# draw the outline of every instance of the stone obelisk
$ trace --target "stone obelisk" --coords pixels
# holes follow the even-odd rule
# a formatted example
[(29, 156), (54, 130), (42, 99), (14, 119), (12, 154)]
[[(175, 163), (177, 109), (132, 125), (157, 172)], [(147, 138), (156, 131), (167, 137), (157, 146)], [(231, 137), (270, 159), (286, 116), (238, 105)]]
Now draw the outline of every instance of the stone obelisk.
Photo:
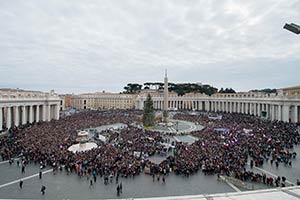
[(164, 85), (164, 99), (163, 114), (163, 122), (168, 123), (168, 83), (167, 70), (165, 70)]

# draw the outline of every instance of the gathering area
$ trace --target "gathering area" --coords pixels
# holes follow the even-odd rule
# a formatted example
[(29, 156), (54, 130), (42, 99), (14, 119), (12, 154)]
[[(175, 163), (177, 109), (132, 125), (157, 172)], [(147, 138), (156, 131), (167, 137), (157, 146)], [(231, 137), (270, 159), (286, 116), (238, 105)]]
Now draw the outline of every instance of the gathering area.
[[(91, 111), (85, 110), (60, 119), (23, 125), (9, 129), (8, 134), (1, 136), (0, 188), (1, 198), (42, 198), (40, 191), (41, 185), (46, 187), (45, 198), (75, 198), (87, 196), (91, 198), (128, 198), (222, 193), (246, 191), (271, 188), (294, 186), (298, 184), (300, 163), (297, 156), (300, 151), (299, 144), (300, 138), (296, 123), (265, 120), (254, 116), (234, 113), (221, 113), (177, 111), (172, 114), (172, 120), (186, 121), (190, 124), (201, 124), (202, 129), (191, 129), (190, 133), (149, 130), (137, 125), (142, 112), (137, 110), (121, 110)], [(90, 133), (88, 140), (97, 144), (96, 148), (85, 151), (72, 152), (67, 149), (78, 142), (78, 132), (117, 123), (125, 124), (116, 128), (98, 128), (99, 132)], [(190, 142), (177, 139), (181, 137), (195, 138)], [(100, 134), (106, 137), (105, 141), (96, 138)], [(154, 162), (152, 157), (160, 157), (159, 162)]]

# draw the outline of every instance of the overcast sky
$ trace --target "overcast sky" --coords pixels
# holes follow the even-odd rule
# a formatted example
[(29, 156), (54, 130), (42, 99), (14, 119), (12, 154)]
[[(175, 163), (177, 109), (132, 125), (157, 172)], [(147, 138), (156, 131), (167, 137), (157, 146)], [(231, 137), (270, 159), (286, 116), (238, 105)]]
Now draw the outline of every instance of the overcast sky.
[(90, 0), (86, 1), (82, 0), (0, 0), (0, 88), (17, 88), (46, 91), (52, 89), (60, 93), (77, 93), (103, 91), (120, 92), (127, 83), (162, 82), (164, 75), (164, 69), (168, 69), (169, 82), (196, 82), (207, 83), (217, 87), (231, 87), (239, 91), (245, 91), (257, 88), (278, 88), (282, 87), (300, 85), (300, 36), (287, 31), (282, 28), (286, 22), (300, 24), (300, 0), (294, 0), (175, 0), (171, 1), (165, 0)]

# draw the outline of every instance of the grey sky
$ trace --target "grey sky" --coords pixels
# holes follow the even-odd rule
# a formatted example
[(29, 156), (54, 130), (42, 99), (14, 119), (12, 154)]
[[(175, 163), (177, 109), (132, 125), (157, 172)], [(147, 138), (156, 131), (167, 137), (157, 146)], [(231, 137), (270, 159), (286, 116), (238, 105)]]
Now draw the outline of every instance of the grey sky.
[(79, 93), (105, 90), (115, 92), (122, 91), (123, 86), (130, 82), (141, 83), (155, 81), (163, 81), (164, 69), (168, 68), (169, 80), (173, 82), (196, 82), (209, 83), (216, 87), (231, 87), (239, 91), (243, 91), (256, 88), (273, 88), (300, 85), (300, 36), (282, 29), (284, 23), (289, 22), (300, 23), (300, 0), (213, 0), (209, 1), (199, 0), (137, 0), (133, 1), (125, 0), (90, 0), (86, 1), (70, 0), (0, 0), (0, 87), (9, 87), (47, 91), (53, 89), (61, 93), (70, 92)]

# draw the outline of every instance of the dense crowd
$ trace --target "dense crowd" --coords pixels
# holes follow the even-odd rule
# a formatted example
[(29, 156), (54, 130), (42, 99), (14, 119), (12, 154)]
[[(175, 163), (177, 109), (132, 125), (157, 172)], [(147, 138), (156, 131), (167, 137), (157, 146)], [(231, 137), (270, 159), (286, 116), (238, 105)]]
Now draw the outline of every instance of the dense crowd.
[[(0, 139), (1, 156), (3, 160), (9, 160), (15, 157), (20, 157), (24, 166), (30, 162), (38, 163), (43, 166), (48, 165), (56, 169), (64, 169), (69, 173), (75, 173), (79, 176), (93, 176), (95, 181), (97, 176), (103, 177), (105, 183), (109, 183), (113, 177), (118, 180), (119, 176), (124, 177), (134, 176), (144, 171), (150, 173), (153, 177), (163, 175), (163, 180), (169, 172), (188, 176), (199, 171), (209, 174), (227, 175), (243, 181), (254, 181), (276, 186), (280, 184), (284, 186), (285, 178), (268, 177), (264, 174), (255, 173), (245, 167), (249, 164), (250, 168), (262, 166), (266, 161), (278, 167), (283, 164), (291, 167), (296, 154), (292, 150), (294, 145), (298, 145), (300, 138), (295, 125), (291, 123), (287, 123), (276, 121), (272, 122), (259, 119), (252, 116), (237, 114), (222, 114), (222, 119), (210, 119), (208, 114), (202, 115), (176, 114), (174, 118), (182, 120), (193, 121), (203, 125), (204, 129), (190, 133), (199, 139), (191, 145), (180, 142), (173, 142), (172, 154), (159, 164), (150, 161), (149, 157), (171, 149), (165, 147), (165, 141), (169, 142), (161, 133), (142, 129), (131, 125), (138, 117), (136, 111), (118, 111), (89, 111), (77, 113), (58, 120), (53, 120), (49, 122), (42, 122), (14, 128), (9, 131), (9, 135)], [(109, 130), (104, 133), (109, 137), (107, 142), (96, 141), (99, 147), (85, 152), (74, 153), (67, 150), (71, 145), (75, 144), (78, 130), (110, 124), (119, 122), (126, 123), (127, 127), (117, 131)]]
[[(184, 114), (177, 114), (174, 118), (197, 122), (205, 127), (203, 130), (190, 133), (200, 139), (190, 146), (185, 146), (189, 150), (181, 151), (175, 156), (177, 162), (169, 161), (178, 168), (178, 173), (188, 174), (196, 172), (200, 169), (206, 173), (215, 173), (228, 175), (244, 181), (248, 180), (262, 182), (271, 185), (277, 185), (278, 180), (273, 177), (266, 177), (266, 174), (254, 173), (247, 169), (246, 165), (249, 164), (250, 168), (263, 166), (264, 162), (269, 162), (277, 167), (281, 164), (292, 167), (292, 160), (296, 157), (296, 153), (292, 151), (294, 145), (298, 145), (300, 141), (300, 137), (295, 124), (276, 121), (272, 122), (267, 120), (264, 120), (247, 115), (235, 114), (222, 114), (222, 118), (213, 120), (207, 115), (203, 116), (195, 116)], [(284, 185), (284, 181), (281, 180), (281, 184)]]

